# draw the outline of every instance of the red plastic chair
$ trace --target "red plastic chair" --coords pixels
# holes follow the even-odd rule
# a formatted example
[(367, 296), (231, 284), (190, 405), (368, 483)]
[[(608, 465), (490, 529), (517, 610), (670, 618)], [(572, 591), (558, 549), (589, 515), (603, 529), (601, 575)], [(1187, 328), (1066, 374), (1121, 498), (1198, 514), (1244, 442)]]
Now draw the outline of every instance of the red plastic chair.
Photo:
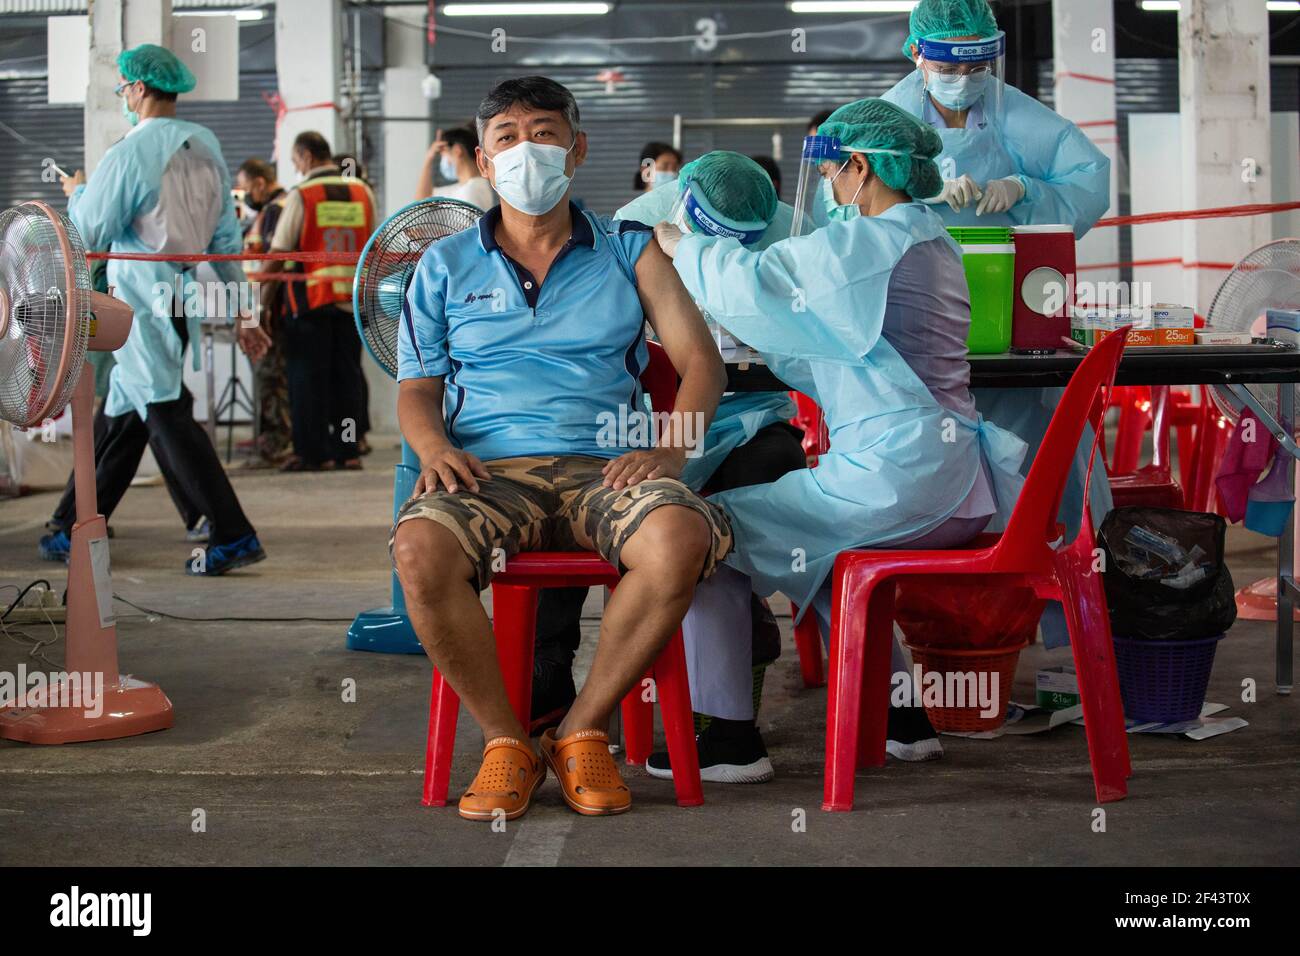
[(960, 575), (978, 577), (988, 584), (1033, 588), (1037, 596), (1061, 601), (1065, 608), (1077, 673), (1097, 799), (1102, 802), (1124, 798), (1131, 770), (1106, 601), (1100, 578), (1093, 570), (1095, 541), (1086, 505), (1080, 532), (1069, 546), (1051, 547), (1063, 534), (1056, 521), (1065, 480), (1087, 417), (1103, 388), (1112, 385), (1128, 331), (1122, 328), (1094, 347), (1079, 365), (1052, 420), (1004, 534), (983, 534), (964, 549), (941, 551), (845, 551), (838, 556), (834, 572), (824, 800), (824, 810), (852, 810), (855, 768), (884, 764), (894, 618), (894, 578), (903, 575), (934, 575), (939, 582)]
[[(509, 558), (505, 570), (492, 576), (493, 624), (499, 662), (511, 707), (524, 727), (530, 719), (535, 632), (538, 592), (546, 588), (617, 586), (619, 571), (591, 552), (524, 552)], [(678, 805), (695, 807), (703, 802), (684, 649), (680, 629), (660, 654), (647, 676), (653, 683), (639, 682), (628, 694), (621, 705), (629, 763), (644, 763), (651, 749), (653, 710), (641, 697), (652, 686), (659, 699)], [(446, 806), (460, 698), (435, 668), (433, 674), (423, 796), (425, 806)], [(662, 348), (655, 343), (648, 343), (650, 360), (641, 380), (656, 409), (672, 409), (677, 387), (677, 373)]]
[[(793, 625), (794, 637), (800, 663), (801, 675), (804, 687), (810, 689), (825, 686), (826, 682), (822, 651), (823, 647), (816, 614), (810, 609), (803, 619)], [(792, 620), (798, 619), (800, 608), (791, 601), (791, 612)]]
[[(1178, 482), (1173, 478), (1170, 451), (1170, 422), (1173, 412), (1171, 391), (1168, 386), (1150, 387), (1150, 396), (1153, 445), (1152, 463), (1142, 467), (1135, 467), (1127, 473), (1112, 472), (1108, 478), (1115, 507), (1140, 505), (1178, 509), (1184, 508), (1184, 493)], [(1191, 449), (1185, 449), (1187, 455)]]
[[(1186, 490), (1190, 487), (1194, 470), (1196, 453), (1195, 434), (1203, 410), (1200, 404), (1193, 401), (1191, 389), (1170, 388), (1170, 425), (1177, 437), (1179, 481), (1186, 497)], [(1202, 388), (1202, 401), (1209, 401), (1208, 397)]]
[(1114, 474), (1125, 474), (1135, 472), (1138, 467), (1144, 433), (1151, 423), (1151, 395), (1147, 386), (1118, 386), (1113, 389), (1107, 404), (1119, 410), (1114, 444), (1110, 457), (1108, 470)]
[(827, 451), (830, 445), (828, 431), (823, 412), (813, 399), (797, 391), (790, 391), (790, 395), (795, 401), (797, 410), (795, 418), (790, 423), (804, 431), (802, 446), (810, 467), (815, 467), (819, 456)]
[(1206, 512), (1217, 511), (1222, 515), (1222, 510), (1219, 506), (1215, 479), (1233, 429), (1208, 396), (1203, 394), (1195, 434), (1191, 459), (1192, 475), (1187, 487), (1186, 501), (1191, 510)]
[[(802, 445), (810, 467), (816, 467), (820, 456), (828, 451), (830, 446), (828, 430), (822, 409), (808, 395), (792, 390), (789, 395), (796, 401), (797, 413), (791, 423), (805, 432)], [(822, 644), (815, 615), (810, 613), (794, 627), (794, 636), (799, 658), (804, 687), (809, 689), (824, 686), (826, 682), (822, 653)], [(799, 608), (792, 603), (792, 618), (798, 618)]]
[[(1178, 484), (1182, 491), (1182, 499), (1195, 510), (1209, 510), (1210, 502), (1198, 507), (1195, 489), (1201, 457), (1201, 438), (1208, 433), (1200, 427), (1206, 418), (1208, 397), (1202, 389), (1201, 402), (1194, 402), (1190, 389), (1166, 387), (1129, 386), (1115, 388), (1111, 405), (1120, 411), (1113, 452), (1108, 457), (1108, 469), (1112, 477), (1124, 476), (1124, 493), (1130, 493), (1141, 483), (1152, 488), (1153, 501), (1170, 499), (1171, 491), (1160, 478), (1163, 469), (1141, 475), (1138, 465), (1143, 437), (1149, 427), (1153, 432), (1153, 443), (1163, 436), (1166, 461), (1173, 462), (1168, 450), (1168, 433), (1172, 430), (1178, 438)], [(1211, 478), (1217, 469), (1216, 446), (1212, 443), (1206, 448), (1211, 460), (1206, 466)], [(1155, 424), (1157, 405), (1165, 403), (1165, 424), (1158, 429)], [(1106, 457), (1106, 439), (1103, 435), (1101, 448)], [(1162, 506), (1185, 507), (1180, 504)]]

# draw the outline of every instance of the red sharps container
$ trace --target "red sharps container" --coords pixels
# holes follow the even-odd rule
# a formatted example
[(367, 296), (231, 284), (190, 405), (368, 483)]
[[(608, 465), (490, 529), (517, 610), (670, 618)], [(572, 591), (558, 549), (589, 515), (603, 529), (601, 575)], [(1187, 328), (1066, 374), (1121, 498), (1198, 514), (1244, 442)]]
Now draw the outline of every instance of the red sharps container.
[(1013, 351), (1042, 351), (1063, 348), (1062, 338), (1070, 337), (1070, 318), (1075, 296), (1075, 241), (1072, 228), (1068, 224), (1017, 226), (1012, 229), (1015, 257), (1013, 318), (1011, 347)]

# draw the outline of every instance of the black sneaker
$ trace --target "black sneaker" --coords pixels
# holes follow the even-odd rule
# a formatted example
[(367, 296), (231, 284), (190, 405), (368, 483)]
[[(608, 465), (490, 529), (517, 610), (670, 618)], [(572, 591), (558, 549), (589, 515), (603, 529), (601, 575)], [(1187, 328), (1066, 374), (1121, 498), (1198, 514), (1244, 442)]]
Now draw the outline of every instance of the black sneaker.
[[(752, 721), (730, 721), (713, 718), (703, 732), (696, 736), (701, 779), (705, 781), (725, 783), (764, 783), (774, 778), (774, 771), (758, 729)], [(669, 756), (665, 751), (651, 754), (646, 764), (646, 770), (651, 776), (662, 779), (673, 779)]]
[(566, 654), (567, 660), (537, 654), (534, 659), (534, 671), (529, 732), (531, 736), (537, 736), (549, 729), (557, 727), (567, 713), (577, 696), (572, 671), (572, 657)]
[(897, 759), (909, 762), (920, 762), (938, 759), (943, 756), (943, 749), (923, 707), (901, 707), (891, 706), (888, 715), (886, 752)]

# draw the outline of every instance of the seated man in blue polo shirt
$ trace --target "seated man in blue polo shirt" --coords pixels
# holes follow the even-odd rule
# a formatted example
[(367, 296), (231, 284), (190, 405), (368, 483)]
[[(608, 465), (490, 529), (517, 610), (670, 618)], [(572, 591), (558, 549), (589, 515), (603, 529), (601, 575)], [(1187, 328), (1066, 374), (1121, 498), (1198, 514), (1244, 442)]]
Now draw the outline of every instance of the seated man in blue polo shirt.
[[(709, 576), (732, 546), (725, 515), (678, 481), (692, 443), (702, 440), (727, 379), (702, 317), (646, 228), (590, 216), (568, 201), (570, 180), (588, 151), (576, 103), (567, 88), (540, 76), (500, 83), (483, 101), (477, 113), (479, 166), (501, 201), (472, 228), (430, 246), (419, 264), (407, 296), (399, 343), (399, 418), (403, 433), (423, 465), (413, 496), (399, 512), (391, 545), (413, 625), (433, 662), (478, 722), (487, 740), (480, 770), (458, 805), (462, 817), (484, 820), (519, 817), (550, 767), (570, 808), (589, 816), (628, 810), (631, 797), (608, 750), (606, 731), (612, 710), (646, 671), (681, 623), (699, 579)], [(543, 734), (539, 758), (509, 704), (497, 662), (491, 626), (478, 595), (507, 556), (522, 550), (594, 550), (624, 573), (605, 609), (597, 652), (586, 683), (560, 726)], [(648, 361), (644, 322), (649, 322), (681, 377), (673, 416), (653, 446), (627, 452), (636, 439), (610, 441), (609, 425), (643, 409), (639, 378)]]

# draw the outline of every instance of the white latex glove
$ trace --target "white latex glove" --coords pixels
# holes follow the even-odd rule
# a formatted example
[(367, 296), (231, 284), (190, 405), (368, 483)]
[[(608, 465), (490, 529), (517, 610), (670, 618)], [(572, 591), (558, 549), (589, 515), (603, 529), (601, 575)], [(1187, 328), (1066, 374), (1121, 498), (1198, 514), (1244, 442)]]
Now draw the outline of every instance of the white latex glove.
[(928, 204), (937, 204), (945, 201), (954, 212), (958, 212), (973, 201), (979, 199), (982, 195), (977, 183), (969, 176), (964, 174), (956, 179), (944, 180), (941, 192), (933, 197), (921, 200)]
[(670, 259), (674, 257), (677, 246), (683, 235), (682, 230), (673, 224), (666, 222), (661, 222), (654, 227), (655, 237), (661, 249)]
[(976, 215), (981, 216), (987, 213), (1000, 213), (1008, 210), (1023, 198), (1026, 189), (1016, 176), (988, 181), (984, 186), (982, 199), (976, 209)]

